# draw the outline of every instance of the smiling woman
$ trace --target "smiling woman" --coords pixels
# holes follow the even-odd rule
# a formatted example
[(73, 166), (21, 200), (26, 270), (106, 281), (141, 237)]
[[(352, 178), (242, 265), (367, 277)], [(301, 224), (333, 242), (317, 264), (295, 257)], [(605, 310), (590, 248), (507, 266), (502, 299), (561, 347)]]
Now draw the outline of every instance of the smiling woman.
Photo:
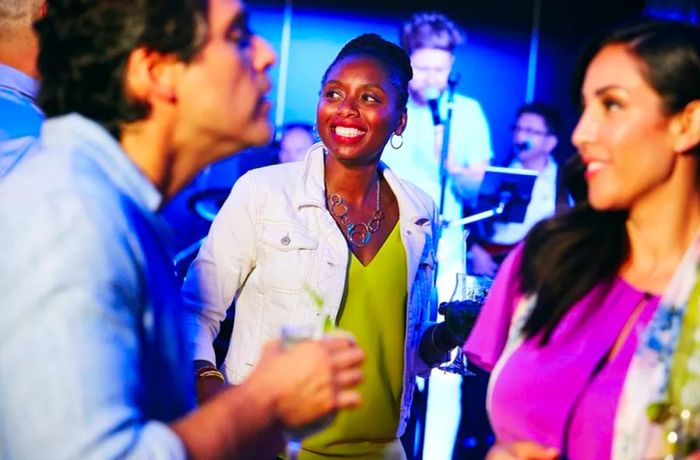
[[(402, 435), (409, 413), (415, 377), (448, 358), (446, 352), (458, 344), (442, 325), (436, 326), (427, 321), (434, 306), (431, 297), (436, 240), (436, 207), (430, 198), (415, 186), (398, 178), (380, 162), (380, 155), (389, 140), (399, 138), (406, 124), (406, 105), (411, 68), (404, 50), (374, 34), (365, 34), (347, 43), (324, 74), (317, 112), (317, 124), (321, 142), (311, 147), (304, 162), (288, 163), (252, 171), (239, 180), (212, 225), (211, 231), (189, 272), (184, 287), (199, 364), (215, 362), (212, 343), (228, 307), (235, 298), (236, 310), (232, 341), (224, 366), (226, 377), (232, 383), (242, 382), (258, 359), (262, 343), (286, 325), (312, 325), (321, 331), (328, 316), (342, 329), (351, 332), (367, 356), (360, 390), (364, 404), (350, 412), (341, 412), (326, 430), (304, 441), (301, 459), (337, 458), (405, 459), (398, 437)], [(201, 385), (200, 400), (211, 396)], [(319, 310), (311, 294), (324, 300)]]
[(698, 310), (700, 243), (700, 160), (700, 28), (673, 22), (651, 22), (617, 30), (592, 45), (582, 59), (576, 86), (583, 110), (571, 140), (579, 151), (588, 188), (587, 197), (568, 212), (538, 224), (503, 265), (465, 350), (472, 360), (491, 372), (490, 416), (498, 441), (488, 459), (532, 458), (604, 459), (683, 458), (700, 445), (700, 372), (691, 364), (700, 357), (700, 325)]
[[(372, 260), (398, 220), (399, 212), (395, 195), (382, 178), (378, 165), (379, 158), (391, 136), (400, 136), (406, 124), (406, 107), (407, 91), (404, 83), (410, 79), (411, 69), (403, 51), (374, 35), (364, 35), (352, 41), (341, 51), (324, 76), (317, 111), (317, 123), (319, 135), (326, 149), (325, 170), (326, 190), (330, 204), (329, 208), (339, 226), (346, 234), (356, 257), (365, 265)], [(365, 236), (360, 244), (351, 237), (357, 228)], [(382, 216), (371, 225), (374, 216)], [(391, 54), (403, 59), (390, 59)]]

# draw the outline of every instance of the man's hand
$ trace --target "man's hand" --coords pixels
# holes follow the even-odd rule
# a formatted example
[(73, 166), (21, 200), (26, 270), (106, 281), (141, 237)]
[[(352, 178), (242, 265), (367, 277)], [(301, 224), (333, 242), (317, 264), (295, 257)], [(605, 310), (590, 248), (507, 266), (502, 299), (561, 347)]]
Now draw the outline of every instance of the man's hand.
[(494, 278), (498, 269), (498, 264), (496, 264), (490, 254), (483, 248), (477, 244), (473, 244), (471, 247), (472, 261), (472, 265), (471, 270), (472, 274), (480, 276), (486, 276)]
[(213, 459), (234, 458), (243, 460), (269, 458), (280, 452), (284, 445), (283, 430), (303, 427), (333, 414), (339, 409), (354, 407), (360, 403), (360, 395), (354, 388), (363, 377), (359, 366), (364, 360), (364, 354), (350, 336), (323, 339), (319, 341), (304, 341), (284, 351), (279, 341), (270, 342), (264, 347), (260, 361), (246, 381), (239, 385), (225, 388), (195, 410), (170, 425), (183, 442), (191, 458)]
[(338, 410), (358, 406), (361, 401), (360, 395), (354, 388), (362, 379), (362, 372), (360, 366), (364, 360), (364, 354), (350, 336), (324, 338), (319, 341), (304, 341), (284, 351), (279, 341), (269, 343), (265, 346), (259, 363), (245, 384), (261, 395), (268, 395), (271, 399), (271, 409), (276, 419), (286, 428), (300, 427), (334, 413)]
[(555, 460), (559, 458), (559, 451), (554, 448), (544, 446), (534, 442), (522, 441), (520, 442), (506, 443), (502, 444), (498, 443), (491, 448), (487, 455), (486, 460)]

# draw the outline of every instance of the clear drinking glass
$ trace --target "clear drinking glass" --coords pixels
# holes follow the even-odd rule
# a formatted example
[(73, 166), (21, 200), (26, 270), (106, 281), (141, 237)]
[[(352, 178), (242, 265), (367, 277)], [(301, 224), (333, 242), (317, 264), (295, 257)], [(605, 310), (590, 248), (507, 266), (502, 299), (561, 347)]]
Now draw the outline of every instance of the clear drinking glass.
[[(464, 332), (464, 336), (468, 337), (470, 331), (474, 324), (487, 295), (492, 282), (491, 278), (473, 276), (462, 273), (457, 273), (456, 278), (455, 287), (449, 302), (441, 303), (439, 311), (444, 316), (449, 308), (458, 308), (461, 315), (461, 326), (468, 328)], [(458, 346), (454, 354), (454, 359), (450, 362), (438, 367), (443, 371), (465, 376), (474, 376), (475, 374), (468, 369), (468, 361), (466, 356), (462, 350), (462, 346)], [(446, 321), (450, 320), (446, 317)]]
[[(336, 415), (332, 414), (300, 427), (285, 430), (286, 448), (286, 456), (287, 460), (297, 460), (300, 452), (302, 441), (307, 437), (319, 432), (328, 426), (332, 421)], [(289, 348), (305, 340), (317, 340), (321, 338), (323, 333), (320, 327), (316, 325), (284, 325), (281, 330), (281, 340), (283, 348)]]

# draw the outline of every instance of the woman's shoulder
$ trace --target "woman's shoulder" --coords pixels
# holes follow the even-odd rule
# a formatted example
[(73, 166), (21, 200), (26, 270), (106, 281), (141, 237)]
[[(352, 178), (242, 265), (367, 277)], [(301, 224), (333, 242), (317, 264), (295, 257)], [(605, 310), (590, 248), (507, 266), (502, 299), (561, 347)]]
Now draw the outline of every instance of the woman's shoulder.
[(251, 176), (246, 180), (254, 180), (257, 184), (262, 184), (269, 189), (282, 189), (292, 187), (296, 187), (310, 178), (316, 181), (322, 180), (323, 156), (323, 144), (319, 142), (310, 147), (304, 159), (298, 161), (281, 163), (254, 169), (245, 174)]
[(234, 187), (247, 187), (254, 186), (257, 193), (278, 192), (282, 190), (294, 188), (299, 184), (304, 173), (304, 161), (296, 162), (282, 163), (249, 170), (239, 178)]
[(304, 161), (297, 161), (295, 162), (280, 163), (250, 170), (245, 174), (250, 174), (258, 180), (264, 180), (268, 181), (277, 180), (286, 180), (301, 175), (304, 170)]
[(422, 189), (412, 182), (399, 176), (395, 173), (387, 166), (383, 163), (383, 172), (390, 184), (394, 186), (394, 190), (398, 184), (401, 188), (401, 192), (405, 193), (406, 197), (418, 204), (427, 212), (431, 212), (436, 209), (436, 205), (433, 199)]

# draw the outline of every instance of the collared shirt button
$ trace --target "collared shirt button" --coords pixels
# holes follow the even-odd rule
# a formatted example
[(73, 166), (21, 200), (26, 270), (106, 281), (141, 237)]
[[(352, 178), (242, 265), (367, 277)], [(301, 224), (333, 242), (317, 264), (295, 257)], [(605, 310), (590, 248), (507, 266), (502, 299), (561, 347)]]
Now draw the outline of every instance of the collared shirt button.
[(288, 234), (281, 238), (280, 242), (283, 246), (287, 246), (290, 244), (291, 240)]

